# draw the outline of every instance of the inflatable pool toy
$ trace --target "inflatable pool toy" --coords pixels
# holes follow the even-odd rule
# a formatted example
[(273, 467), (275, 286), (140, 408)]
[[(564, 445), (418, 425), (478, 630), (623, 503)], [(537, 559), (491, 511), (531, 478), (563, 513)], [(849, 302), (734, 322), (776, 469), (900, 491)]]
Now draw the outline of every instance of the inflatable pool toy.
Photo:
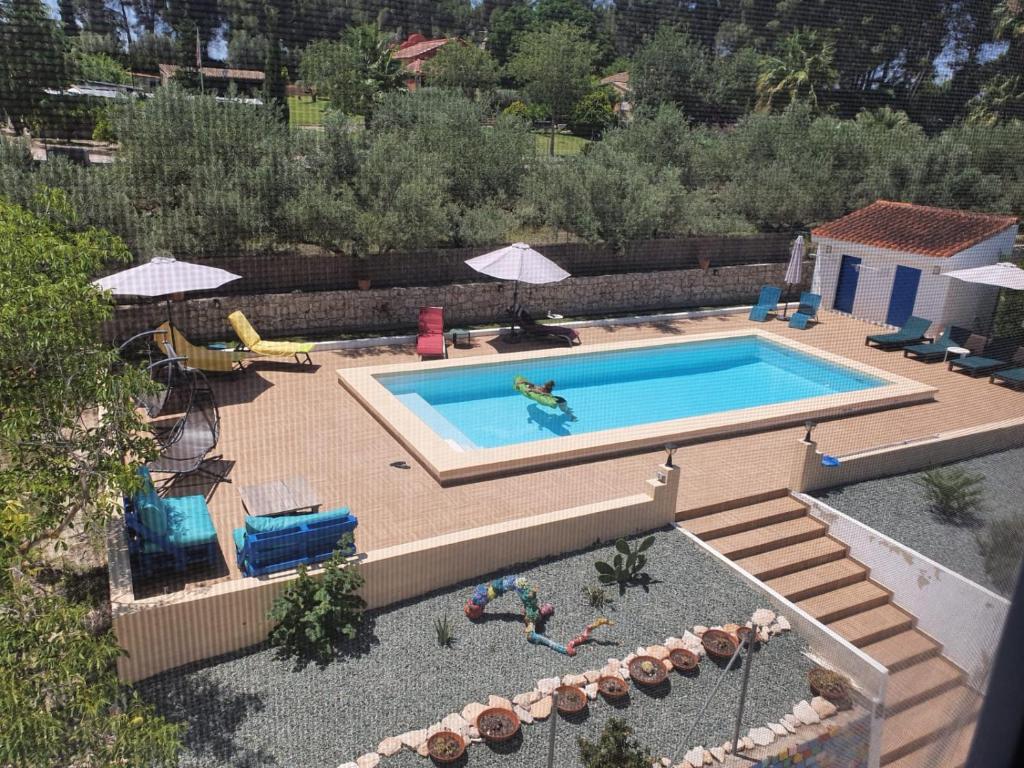
[(549, 604), (539, 604), (536, 586), (530, 583), (524, 578), (510, 575), (484, 584), (478, 585), (464, 607), (464, 613), (469, 619), (476, 621), (482, 618), (486, 605), (491, 601), (509, 592), (515, 592), (523, 605), (524, 628), (528, 642), (545, 646), (569, 656), (576, 656), (577, 647), (589, 641), (592, 631), (601, 626), (610, 625), (615, 623), (604, 617), (600, 617), (586, 626), (582, 632), (564, 645), (558, 643), (543, 635), (543, 624), (554, 612), (554, 607)]
[(534, 391), (529, 388), (529, 382), (522, 375), (517, 375), (514, 379), (514, 387), (519, 393), (541, 405), (551, 408), (558, 408), (563, 399), (553, 395)]

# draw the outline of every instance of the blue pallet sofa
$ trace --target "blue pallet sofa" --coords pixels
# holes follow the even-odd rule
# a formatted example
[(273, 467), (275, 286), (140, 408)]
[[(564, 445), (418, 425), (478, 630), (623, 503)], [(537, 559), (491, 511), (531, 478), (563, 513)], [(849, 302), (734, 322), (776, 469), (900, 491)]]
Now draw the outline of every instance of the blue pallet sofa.
[(194, 565), (212, 565), (221, 557), (216, 531), (203, 495), (162, 498), (156, 492), (148, 469), (142, 467), (137, 471), (142, 483), (142, 489), (124, 500), (126, 532), (133, 566), (146, 576), (169, 564), (176, 571), (181, 572)]
[[(247, 576), (258, 576), (295, 568), (300, 565), (312, 565), (329, 559), (343, 537), (354, 532), (358, 522), (346, 506), (335, 510), (300, 515), (245, 517), (245, 526), (234, 530), (233, 535), (239, 569)], [(355, 545), (350, 543), (344, 550), (346, 554), (355, 554)]]

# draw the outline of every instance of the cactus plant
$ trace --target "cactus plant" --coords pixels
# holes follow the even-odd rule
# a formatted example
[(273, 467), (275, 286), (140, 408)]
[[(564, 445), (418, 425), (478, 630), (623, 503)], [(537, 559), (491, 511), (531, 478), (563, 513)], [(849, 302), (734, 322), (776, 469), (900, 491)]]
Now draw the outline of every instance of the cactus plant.
[(650, 536), (638, 543), (633, 549), (625, 539), (619, 538), (615, 544), (616, 553), (611, 563), (600, 561), (595, 562), (595, 567), (598, 573), (598, 581), (602, 584), (618, 584), (621, 592), (627, 584), (646, 581), (648, 576), (643, 572), (647, 562), (647, 557), (644, 553), (652, 546), (655, 540), (654, 536)]

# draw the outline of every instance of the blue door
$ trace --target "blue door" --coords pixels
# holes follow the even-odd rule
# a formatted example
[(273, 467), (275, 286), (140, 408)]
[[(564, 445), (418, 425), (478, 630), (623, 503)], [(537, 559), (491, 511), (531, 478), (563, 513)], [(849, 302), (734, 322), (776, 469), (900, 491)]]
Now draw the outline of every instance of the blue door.
[(901, 327), (912, 314), (915, 302), (921, 275), (920, 270), (904, 266), (897, 266), (886, 320), (887, 324)]
[(861, 262), (861, 258), (844, 255), (842, 259), (836, 289), (833, 305), (834, 309), (848, 313), (852, 312), (859, 274), (858, 269)]

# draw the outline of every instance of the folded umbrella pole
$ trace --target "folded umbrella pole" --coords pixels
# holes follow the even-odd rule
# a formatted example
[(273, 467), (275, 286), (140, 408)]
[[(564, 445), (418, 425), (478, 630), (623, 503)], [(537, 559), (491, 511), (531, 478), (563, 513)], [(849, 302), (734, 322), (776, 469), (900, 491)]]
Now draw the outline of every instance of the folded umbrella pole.
[[(791, 290), (793, 285), (800, 284), (802, 277), (802, 267), (805, 249), (803, 236), (801, 234), (796, 240), (793, 245), (784, 280), (788, 290)], [(783, 312), (779, 319), (784, 320), (788, 319), (787, 315), (788, 309), (788, 298), (785, 303)]]

